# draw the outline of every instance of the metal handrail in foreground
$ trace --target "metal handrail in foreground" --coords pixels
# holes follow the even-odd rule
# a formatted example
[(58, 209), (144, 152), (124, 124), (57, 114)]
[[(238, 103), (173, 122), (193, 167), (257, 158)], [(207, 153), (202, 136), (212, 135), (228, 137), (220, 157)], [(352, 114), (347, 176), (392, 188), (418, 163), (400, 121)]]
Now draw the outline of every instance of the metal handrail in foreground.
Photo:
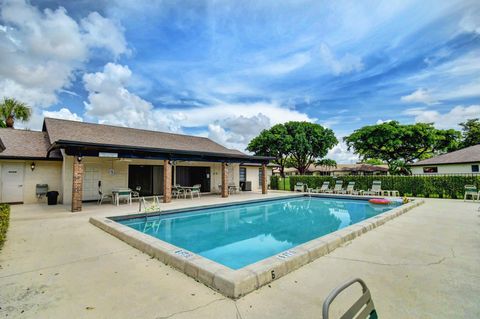
[(349, 281), (336, 288), (328, 295), (323, 304), (322, 315), (324, 319), (329, 319), (329, 309), (331, 304), (336, 297), (342, 292), (354, 284), (359, 283), (362, 287), (362, 296), (339, 318), (344, 319), (351, 319), (355, 318), (360, 319), (376, 319), (378, 318), (370, 292), (364, 281), (360, 278), (356, 278)]
[[(159, 196), (146, 196), (142, 197), (139, 197), (139, 212), (144, 212), (146, 213), (160, 211), (160, 201)], [(148, 203), (146, 199), (153, 199), (153, 203)], [(143, 211), (142, 210), (142, 205), (143, 207)]]

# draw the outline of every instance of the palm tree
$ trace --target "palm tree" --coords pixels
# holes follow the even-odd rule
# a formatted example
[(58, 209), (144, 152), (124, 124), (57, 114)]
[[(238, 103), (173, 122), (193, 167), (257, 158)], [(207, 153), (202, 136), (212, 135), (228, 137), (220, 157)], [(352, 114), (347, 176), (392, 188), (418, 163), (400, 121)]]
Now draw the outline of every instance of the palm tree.
[(13, 128), (15, 120), (17, 119), (21, 121), (29, 121), (31, 114), (31, 108), (24, 103), (17, 100), (13, 98), (4, 98), (3, 102), (0, 105), (0, 126), (2, 127)]

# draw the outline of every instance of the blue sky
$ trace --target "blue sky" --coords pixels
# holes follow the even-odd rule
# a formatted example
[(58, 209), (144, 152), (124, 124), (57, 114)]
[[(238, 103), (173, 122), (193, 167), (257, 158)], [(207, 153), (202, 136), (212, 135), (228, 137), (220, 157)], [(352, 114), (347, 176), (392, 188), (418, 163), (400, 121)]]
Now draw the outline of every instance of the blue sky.
[[(453, 127), (468, 118), (480, 117), (480, 1), (144, 1), (17, 1), (1, 1), (0, 23), (0, 96), (13, 96), (28, 102), (34, 108), (35, 116), (23, 126), (36, 129), (40, 127), (43, 116), (50, 116), (207, 136), (227, 146), (243, 149), (252, 137), (272, 125), (290, 120), (309, 120), (332, 128), (339, 138), (362, 126), (396, 119), (404, 123), (433, 122), (439, 128)], [(340, 162), (353, 162), (355, 158), (341, 143), (328, 155)]]

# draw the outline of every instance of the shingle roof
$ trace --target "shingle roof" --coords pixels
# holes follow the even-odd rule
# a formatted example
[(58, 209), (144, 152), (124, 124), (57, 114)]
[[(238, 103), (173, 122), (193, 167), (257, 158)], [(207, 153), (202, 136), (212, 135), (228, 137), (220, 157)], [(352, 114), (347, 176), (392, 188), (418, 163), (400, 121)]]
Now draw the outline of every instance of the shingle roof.
[(411, 164), (411, 166), (436, 165), (446, 164), (469, 163), (473, 163), (480, 162), (480, 144), (472, 146), (452, 152), (424, 160)]
[[(50, 145), (47, 134), (48, 133), (37, 131), (20, 130), (16, 129), (4, 128), (0, 130), (0, 140), (2, 145), (0, 145), (0, 158), (46, 158), (47, 152)], [(52, 152), (49, 158), (61, 158), (60, 152)]]
[(229, 149), (205, 137), (201, 137), (137, 129), (107, 125), (72, 121), (49, 118), (45, 118), (44, 125), (52, 144), (60, 140), (69, 141), (126, 146), (187, 151), (199, 151), (222, 154), (239, 155), (246, 155), (239, 151)]

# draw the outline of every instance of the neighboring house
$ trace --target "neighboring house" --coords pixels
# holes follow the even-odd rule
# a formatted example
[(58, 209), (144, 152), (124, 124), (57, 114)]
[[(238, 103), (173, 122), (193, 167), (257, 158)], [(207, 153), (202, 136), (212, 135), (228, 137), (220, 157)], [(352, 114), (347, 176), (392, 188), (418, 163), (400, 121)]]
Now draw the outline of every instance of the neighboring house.
[(271, 158), (246, 155), (239, 151), (226, 148), (208, 138), (73, 121), (45, 118), (42, 131), (34, 131), (11, 129), (0, 129), (0, 177), (1, 183), (0, 202), (9, 202), (30, 203), (45, 202), (45, 197), (37, 197), (37, 184), (48, 184), (48, 191), (59, 191), (61, 203), (72, 204), (72, 211), (81, 210), (81, 201), (98, 200), (99, 183), (104, 193), (109, 193), (112, 189), (128, 187), (132, 189), (141, 188), (140, 192), (142, 196), (167, 194), (164, 198), (165, 203), (170, 201), (171, 185), (191, 186), (200, 183), (202, 192), (221, 192), (224, 197), (228, 196), (228, 185), (240, 186), (240, 175), (245, 169), (253, 191), (262, 190), (262, 182), (268, 183), (266, 178), (262, 179), (262, 175), (271, 175), (271, 168), (266, 166)]
[[(306, 175), (318, 175), (335, 176), (358, 175), (387, 175), (388, 171), (388, 165), (376, 165), (366, 164), (360, 163), (362, 164), (337, 164), (337, 167), (319, 166), (311, 165), (307, 170)], [(285, 175), (298, 175), (298, 170), (294, 168), (285, 168)], [(279, 174), (279, 170), (274, 170), (274, 174), (275, 173)]]
[(417, 162), (410, 165), (413, 174), (426, 174), (430, 175), (435, 174), (450, 174), (473, 173), (479, 173), (480, 157), (480, 144), (472, 146), (452, 152)]

